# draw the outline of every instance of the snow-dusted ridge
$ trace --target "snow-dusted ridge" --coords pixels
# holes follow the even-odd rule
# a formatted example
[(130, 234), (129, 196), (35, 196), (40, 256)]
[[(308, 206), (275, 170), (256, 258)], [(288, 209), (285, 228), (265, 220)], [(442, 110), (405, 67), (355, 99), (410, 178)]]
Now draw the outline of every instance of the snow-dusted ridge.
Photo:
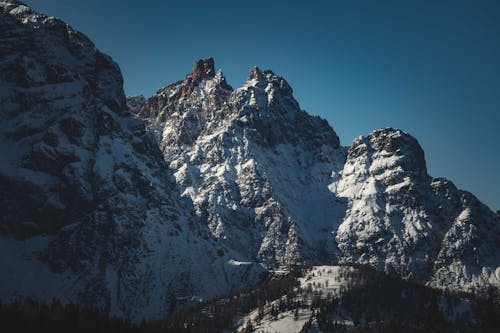
[[(198, 60), (186, 78), (158, 90), (154, 96), (125, 98), (120, 70), (110, 57), (99, 52), (88, 38), (58, 19), (37, 13), (18, 1), (4, 1), (0, 3), (0, 54), (7, 55), (0, 60), (0, 150), (3, 156), (0, 165), (1, 248), (0, 267), (9, 274), (0, 274), (0, 298), (30, 296), (53, 297), (101, 307), (112, 314), (135, 319), (158, 318), (184, 304), (222, 294), (258, 281), (260, 272), (306, 263), (363, 263), (408, 279), (441, 287), (464, 289), (500, 286), (499, 217), (469, 193), (460, 191), (448, 180), (431, 178), (427, 173), (423, 151), (415, 139), (401, 130), (386, 128), (357, 139), (350, 147), (342, 147), (336, 134), (326, 121), (302, 111), (285, 79), (268, 70), (252, 69), (245, 85), (233, 90), (220, 71), (216, 73), (213, 58)], [(22, 274), (43, 274), (37, 285), (18, 278)], [(16, 264), (5, 254), (18, 253)]]
[(136, 321), (146, 318), (160, 318), (176, 307), (227, 292), (256, 281), (263, 269), (259, 264), (240, 266), (230, 264), (230, 260), (244, 261), (248, 260), (210, 238), (208, 230), (193, 213), (192, 202), (181, 197), (172, 172), (166, 165), (153, 136), (146, 132), (143, 122), (128, 117), (119, 68), (111, 59), (98, 51), (87, 37), (74, 31), (63, 22), (21, 8), (19, 4), (0, 2), (0, 54), (9, 54), (0, 61), (1, 109), (2, 123), (0, 131), (2, 155), (0, 174), (2, 215), (0, 219), (1, 236), (0, 279), (2, 301), (29, 296), (50, 299), (54, 297), (84, 305), (98, 306), (111, 314), (130, 318)]
[[(432, 178), (428, 175), (423, 151), (415, 138), (399, 129), (385, 128), (355, 140), (350, 147), (341, 147), (336, 134), (326, 122), (301, 110), (287, 82), (272, 72), (254, 67), (244, 85), (235, 90), (218, 86), (222, 72), (194, 83), (190, 77), (168, 86), (140, 104), (133, 105), (132, 113), (145, 120), (149, 129), (157, 134), (157, 139), (184, 195), (192, 199), (198, 215), (207, 221), (213, 236), (246, 245), (246, 254), (270, 268), (299, 263), (339, 262), (368, 264), (408, 279), (448, 288), (472, 288), (492, 284), (498, 287), (498, 255), (499, 223), (494, 214), (471, 194), (457, 189), (448, 180)], [(170, 89), (185, 92), (174, 96), (163, 94)], [(205, 59), (206, 66), (213, 66), (213, 59)], [(162, 117), (147, 117), (148, 114), (162, 114)], [(200, 66), (198, 61), (193, 71)]]

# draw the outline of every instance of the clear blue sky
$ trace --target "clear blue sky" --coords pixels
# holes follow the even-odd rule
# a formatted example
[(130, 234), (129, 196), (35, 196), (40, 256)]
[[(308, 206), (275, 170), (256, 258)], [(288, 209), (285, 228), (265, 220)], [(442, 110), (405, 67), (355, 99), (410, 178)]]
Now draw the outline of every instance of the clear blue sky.
[(90, 37), (101, 50), (112, 56), (121, 67), (124, 76), (126, 93), (150, 96), (156, 89), (184, 77), (196, 59), (214, 56), (217, 68), (222, 68), (230, 84), (237, 88), (244, 82), (251, 67), (270, 68), (287, 79), (303, 109), (326, 118), (340, 137), (343, 145), (349, 145), (354, 138), (381, 127), (398, 127), (413, 134), (424, 148), (430, 175), (450, 178), (458, 187), (472, 192), (493, 209), (500, 207), (500, 2), (492, 0), (471, 1), (258, 1), (181, 1), (25, 0), (35, 9), (60, 18)]

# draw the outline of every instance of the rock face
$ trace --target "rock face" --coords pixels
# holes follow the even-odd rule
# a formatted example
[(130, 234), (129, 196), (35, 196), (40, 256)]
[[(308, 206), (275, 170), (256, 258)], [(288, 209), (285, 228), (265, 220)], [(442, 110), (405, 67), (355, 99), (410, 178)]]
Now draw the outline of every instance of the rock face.
[[(333, 173), (341, 170), (345, 157), (345, 149), (340, 147), (338, 137), (324, 120), (309, 115), (300, 109), (287, 82), (272, 72), (253, 68), (245, 85), (233, 92), (221, 72), (215, 73), (213, 59), (199, 60), (185, 79), (160, 90), (139, 108), (135, 108), (134, 113), (148, 124), (148, 128), (155, 133), (165, 160), (174, 171), (175, 178), (185, 196), (192, 200), (197, 216), (206, 223), (213, 237), (224, 242), (250, 260), (261, 262), (268, 268), (308, 261), (334, 260), (334, 240), (329, 234), (335, 224), (340, 224), (346, 204), (327, 189)], [(198, 80), (200, 68), (203, 68), (204, 79)]]
[(160, 317), (177, 306), (195, 299), (210, 297), (255, 281), (262, 270), (258, 265), (236, 265), (228, 260), (238, 258), (209, 236), (210, 232), (193, 213), (192, 202), (181, 197), (171, 170), (167, 166), (153, 136), (146, 131), (143, 122), (128, 117), (120, 70), (112, 60), (98, 51), (89, 39), (59, 20), (36, 13), (19, 2), (0, 2), (0, 51), (1, 135), (0, 204), (3, 213), (0, 219), (0, 254), (0, 294), (3, 300), (20, 295), (49, 298), (56, 296), (64, 300), (99, 306), (113, 314), (139, 320), (145, 317)]
[[(141, 105), (137, 104), (132, 112), (147, 123), (149, 130), (155, 132), (165, 160), (172, 169), (184, 196), (192, 199), (197, 215), (206, 222), (213, 236), (229, 243), (232, 248), (241, 244), (245, 256), (262, 263), (268, 268), (297, 263), (338, 262), (367, 264), (404, 278), (436, 286), (455, 288), (473, 288), (491, 284), (499, 286), (499, 248), (500, 226), (493, 212), (469, 193), (458, 190), (449, 180), (431, 178), (427, 172), (424, 154), (416, 139), (401, 130), (386, 128), (356, 139), (349, 148), (341, 147), (337, 136), (326, 122), (301, 111), (287, 82), (270, 71), (253, 68), (244, 86), (231, 92), (221, 72), (198, 82), (191, 81), (192, 73), (184, 80), (160, 90)], [(204, 69), (213, 65), (212, 59), (206, 59)]]
[(340, 181), (332, 187), (339, 196), (348, 198), (349, 202), (347, 213), (337, 232), (336, 239), (341, 254), (340, 261), (369, 264), (379, 269), (393, 273), (408, 279), (429, 283), (435, 286), (460, 287), (464, 288), (491, 284), (498, 285), (498, 241), (500, 233), (499, 223), (495, 220), (494, 213), (469, 193), (460, 191), (449, 181), (430, 177), (427, 173), (423, 151), (415, 139), (402, 131), (393, 129), (382, 129), (354, 141), (348, 153)]
[(99, 306), (115, 315), (136, 319), (159, 317), (181, 305), (219, 294), (256, 282), (262, 271), (298, 264), (343, 262), (368, 264), (404, 278), (441, 287), (461, 289), (500, 285), (500, 223), (497, 215), (468, 193), (456, 189), (451, 182), (428, 176), (423, 152), (416, 139), (398, 129), (382, 129), (355, 140), (349, 148), (340, 146), (339, 139), (328, 123), (301, 110), (287, 81), (270, 71), (253, 68), (245, 84), (234, 91), (220, 71), (216, 73), (213, 59), (199, 60), (184, 79), (164, 87), (147, 99), (141, 96), (124, 99), (120, 69), (109, 57), (99, 52), (88, 38), (57, 19), (33, 12), (19, 1), (0, 1), (0, 94), (1, 136), (0, 193), (0, 249), (0, 298), (21, 296), (52, 297)]
[[(92, 184), (92, 179), (98, 177), (93, 167), (99, 150), (100, 138), (116, 130), (122, 136), (127, 135), (129, 124), (117, 122), (126, 110), (120, 70), (110, 58), (96, 50), (90, 40), (59, 20), (34, 13), (31, 9), (17, 2), (7, 3), (3, 2), (0, 8), (2, 12), (0, 53), (3, 57), (0, 63), (2, 135), (2, 174), (0, 180), (7, 200), (2, 202), (1, 229), (21, 237), (44, 232), (50, 232), (70, 223), (93, 210), (97, 204), (96, 199), (98, 189)], [(136, 124), (140, 131), (140, 123), (130, 120), (130, 125)], [(144, 146), (154, 149), (150, 142)], [(32, 187), (32, 191), (26, 191), (27, 186)], [(108, 145), (114, 144), (111, 138)]]

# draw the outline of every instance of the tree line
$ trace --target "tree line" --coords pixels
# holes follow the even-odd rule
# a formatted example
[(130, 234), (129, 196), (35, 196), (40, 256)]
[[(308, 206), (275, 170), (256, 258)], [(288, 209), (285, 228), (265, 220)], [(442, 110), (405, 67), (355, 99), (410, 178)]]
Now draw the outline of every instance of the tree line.
[[(261, 320), (277, 320), (280, 314), (287, 311), (293, 311), (294, 317), (298, 318), (299, 310), (308, 309), (311, 314), (301, 331), (308, 332), (314, 325), (324, 332), (351, 332), (355, 333), (374, 332), (467, 332), (500, 333), (500, 296), (497, 289), (491, 289), (479, 295), (438, 290), (401, 280), (362, 266), (353, 269), (346, 267), (341, 269), (338, 279), (346, 282), (339, 294), (333, 293), (324, 294), (310, 285), (302, 289), (297, 280), (308, 272), (308, 267), (294, 267), (286, 274), (266, 276), (260, 284), (235, 292), (229, 296), (214, 298), (187, 308), (178, 309), (162, 320), (149, 322), (133, 323), (128, 320), (111, 316), (100, 310), (71, 304), (62, 304), (56, 298), (48, 304), (29, 299), (7, 303), (0, 302), (0, 326), (4, 332), (102, 332), (149, 333), (164, 332), (193, 333), (230, 332), (241, 318), (256, 310), (256, 317), (244, 323), (244, 332), (254, 332), (257, 325)], [(457, 312), (458, 307), (466, 310)], [(348, 325), (341, 318), (348, 319)]]

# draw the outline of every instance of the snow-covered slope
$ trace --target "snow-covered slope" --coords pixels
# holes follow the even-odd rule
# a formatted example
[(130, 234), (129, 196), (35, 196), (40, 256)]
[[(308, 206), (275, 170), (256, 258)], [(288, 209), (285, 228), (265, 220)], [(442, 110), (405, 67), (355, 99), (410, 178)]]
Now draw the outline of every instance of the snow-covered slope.
[[(393, 279), (381, 273), (358, 267), (322, 265), (303, 268), (300, 275), (294, 277), (294, 282), (288, 282), (289, 290), (278, 297), (261, 302), (257, 307), (245, 311), (234, 319), (234, 332), (274, 332), (281, 333), (355, 331), (367, 332), (390, 331), (400, 332), (409, 329), (419, 332), (437, 331), (441, 332), (470, 331), (477, 331), (476, 300), (468, 296), (443, 292)], [(395, 329), (391, 330), (391, 320)]]
[(344, 262), (363, 263), (414, 281), (450, 288), (473, 288), (491, 284), (500, 286), (500, 260), (499, 255), (500, 225), (494, 213), (470, 194), (459, 190), (448, 180), (431, 178), (427, 173), (424, 154), (416, 139), (401, 130), (386, 128), (357, 139), (349, 148), (341, 147), (337, 136), (324, 120), (309, 115), (300, 109), (287, 82), (272, 72), (253, 68), (247, 81), (241, 88), (232, 91), (221, 72), (215, 72), (213, 59), (199, 60), (186, 78), (162, 89), (148, 99), (129, 99), (132, 113), (145, 120), (162, 149), (165, 160), (175, 172), (175, 177), (185, 197), (192, 199), (197, 215), (206, 221), (213, 236), (239, 251), (251, 260), (261, 262), (269, 268), (298, 263)]
[(272, 72), (253, 68), (245, 85), (234, 91), (228, 86), (222, 72), (215, 72), (213, 59), (205, 59), (196, 63), (191, 73), (183, 80), (161, 89), (140, 108), (135, 104), (135, 113), (149, 124), (149, 129), (156, 134), (166, 161), (175, 172), (175, 177), (185, 196), (192, 199), (197, 214), (207, 225), (215, 239), (221, 240), (231, 248), (236, 249), (250, 260), (256, 260), (270, 267), (299, 263), (305, 261), (334, 261), (334, 240), (329, 233), (339, 225), (345, 212), (345, 201), (339, 201), (328, 188), (332, 173), (340, 172), (345, 159), (345, 149), (339, 146), (338, 137), (324, 120), (309, 115), (300, 109), (287, 82)]
[(341, 253), (339, 261), (369, 264), (378, 269), (393, 273), (405, 278), (451, 288), (471, 288), (492, 284), (498, 287), (500, 282), (499, 253), (500, 223), (495, 218), (494, 213), (469, 193), (460, 191), (449, 181), (430, 177), (427, 173), (423, 151), (416, 140), (405, 132), (393, 129), (381, 129), (367, 136), (356, 139), (348, 151), (347, 161), (339, 181), (331, 186), (340, 196), (349, 199), (348, 209), (343, 222), (338, 229), (336, 239)]
[(224, 293), (255, 282), (263, 270), (305, 263), (355, 262), (372, 264), (376, 268), (419, 282), (457, 289), (500, 285), (499, 218), (471, 194), (458, 190), (447, 180), (432, 178), (427, 174), (423, 152), (415, 139), (400, 130), (382, 129), (355, 141), (351, 147), (340, 147), (339, 139), (328, 123), (301, 110), (287, 81), (270, 71), (253, 68), (245, 84), (234, 91), (220, 71), (216, 73), (213, 59), (199, 60), (186, 78), (163, 88), (150, 98), (138, 96), (125, 100), (120, 69), (109, 57), (98, 51), (89, 39), (60, 20), (36, 13), (18, 1), (0, 1), (0, 155), (0, 233), (0, 298), (30, 296), (53, 297), (99, 306), (117, 315), (139, 320), (143, 317), (157, 318), (183, 304)]
[[(315, 306), (312, 306), (315, 298), (323, 299), (335, 297), (339, 297), (348, 284), (345, 273), (354, 270), (350, 267), (333, 266), (323, 265), (310, 267), (304, 277), (298, 278), (297, 295), (292, 298), (284, 296), (271, 302), (267, 302), (260, 310), (256, 309), (243, 316), (238, 320), (236, 332), (248, 332), (248, 322), (254, 323), (251, 332), (300, 332), (306, 323), (314, 317)], [(334, 320), (347, 326), (352, 326), (352, 320), (346, 315), (337, 315)], [(280, 310), (280, 304), (283, 309), (282, 302), (287, 302), (299, 306), (291, 306), (291, 309)]]
[[(236, 265), (230, 260), (240, 260), (209, 236), (209, 231), (194, 214), (191, 202), (181, 198), (171, 171), (167, 167), (152, 135), (146, 132), (142, 122), (127, 117), (120, 70), (110, 58), (97, 50), (88, 38), (57, 19), (38, 14), (16, 1), (0, 2), (0, 68), (1, 128), (0, 205), (2, 209), (1, 224), (0, 286), (2, 300), (20, 296), (58, 297), (64, 300), (99, 306), (113, 314), (135, 319), (161, 317), (174, 308), (193, 299), (210, 297), (255, 281), (262, 270), (258, 264)], [(16, 254), (15, 263), (10, 253)]]

